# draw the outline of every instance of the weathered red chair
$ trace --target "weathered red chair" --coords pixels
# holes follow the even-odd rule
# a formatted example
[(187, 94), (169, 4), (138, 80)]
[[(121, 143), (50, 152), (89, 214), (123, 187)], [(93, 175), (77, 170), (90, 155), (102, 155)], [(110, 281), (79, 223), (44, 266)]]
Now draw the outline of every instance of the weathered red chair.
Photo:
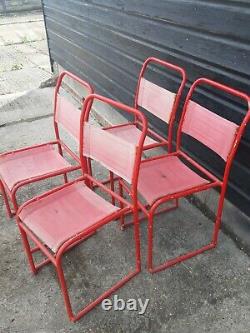
[[(136, 89), (134, 102), (134, 106), (137, 110), (140, 106), (149, 112), (169, 125), (166, 129), (166, 136), (164, 137), (152, 129), (148, 128), (146, 138), (144, 144), (144, 150), (147, 150), (158, 147), (163, 146), (167, 147), (169, 153), (172, 148), (172, 139), (175, 116), (186, 81), (186, 74), (184, 69), (168, 62), (150, 56), (144, 63), (140, 72)], [(177, 92), (172, 92), (146, 79), (145, 76), (149, 70), (149, 66), (153, 64), (160, 66), (160, 68), (167, 72), (176, 73), (181, 76), (181, 81), (179, 86)], [(114, 126), (107, 127), (106, 130), (117, 136), (122, 138), (132, 143), (136, 142), (141, 133), (141, 125), (138, 119), (135, 116), (134, 121)]]
[[(145, 198), (149, 205), (148, 211), (140, 202), (139, 206), (144, 212), (148, 218), (148, 268), (151, 273), (157, 272), (213, 248), (217, 245), (219, 228), (220, 229), (223, 206), (231, 166), (245, 128), (250, 119), (250, 97), (245, 94), (226, 86), (205, 78), (201, 78), (193, 83), (187, 96), (184, 107), (178, 130), (177, 139), (177, 147), (176, 152), (171, 153), (145, 160), (141, 163), (140, 175), (138, 185), (138, 192)], [(157, 209), (162, 204), (174, 199), (178, 199), (197, 192), (217, 187), (221, 189), (217, 213), (211, 242), (199, 249), (187, 253), (154, 267), (153, 262), (153, 236), (154, 216)], [(248, 104), (248, 111), (242, 122), (239, 126), (232, 122), (227, 120), (203, 107), (197, 103), (191, 100), (196, 87), (203, 85), (207, 86), (216, 90), (225, 92), (241, 99)], [(221, 157), (225, 162), (224, 176), (222, 180), (217, 177), (201, 165), (190, 156), (182, 150), (181, 143), (182, 133), (187, 134), (209, 148)]]
[[(186, 73), (183, 68), (157, 58), (149, 57), (144, 63), (140, 72), (136, 89), (134, 102), (134, 106), (137, 110), (140, 106), (167, 124), (168, 124), (168, 131), (166, 125), (166, 136), (164, 137), (159, 133), (152, 129), (148, 128), (143, 150), (148, 150), (159, 147), (166, 147), (168, 152), (171, 152), (172, 148), (172, 144), (173, 128), (177, 110), (186, 82)], [(182, 78), (176, 92), (172, 92), (148, 80), (145, 77), (149, 70), (149, 65), (158, 65), (166, 73), (173, 73), (177, 74)], [(138, 119), (135, 117), (132, 121), (104, 128), (111, 133), (131, 143), (136, 142), (141, 133), (141, 125)], [(109, 180), (112, 191), (114, 188), (114, 182), (117, 180), (111, 171)], [(123, 218), (120, 225), (122, 229), (132, 223), (127, 222), (126, 225)], [(178, 201), (176, 200), (167, 211), (178, 207)], [(89, 161), (89, 167), (91, 170), (91, 161)], [(159, 76), (163, 76), (163, 74), (159, 74)]]
[[(55, 266), (57, 272), (69, 318), (73, 321), (77, 320), (129, 280), (141, 271), (140, 253), (140, 246), (137, 201), (137, 184), (144, 140), (146, 135), (147, 123), (144, 116), (137, 110), (104, 97), (96, 95), (90, 95), (85, 100), (81, 118), (79, 151), (83, 174), (87, 169), (87, 157), (97, 161), (109, 170), (111, 170), (131, 184), (131, 201), (129, 202), (122, 198), (90, 175), (86, 173), (80, 178), (33, 199), (21, 206), (17, 214), (17, 221), (32, 272), (36, 273), (40, 267), (50, 262)], [(63, 254), (71, 248), (91, 235), (98, 229), (118, 218), (123, 214), (132, 210), (134, 221), (134, 231), (136, 262), (135, 269), (75, 315), (73, 313), (61, 263)], [(142, 131), (136, 144), (129, 143), (100, 128), (91, 125), (87, 120), (94, 100), (98, 100), (120, 109), (138, 118), (142, 125)], [(96, 186), (116, 200), (121, 204), (119, 208), (113, 205), (94, 192)], [(39, 249), (47, 258), (44, 262), (36, 265), (31, 254)], [(36, 248), (30, 249), (28, 238), (36, 244)]]
[[(79, 136), (80, 112), (65, 96), (58, 94), (65, 76), (66, 76), (79, 83), (89, 94), (93, 93), (92, 87), (86, 82), (74, 75), (68, 72), (64, 72), (59, 76), (55, 90), (54, 103), (54, 127), (56, 140), (54, 141), (32, 146), (9, 152), (4, 153), (0, 155), (0, 191), (2, 192), (5, 203), (7, 209), (7, 213), (9, 217), (16, 213), (18, 206), (16, 195), (17, 190), (21, 187), (28, 184), (59, 175), (64, 175), (65, 182), (67, 182), (67, 173), (74, 171), (80, 168), (80, 159), (67, 145), (59, 136), (59, 124), (70, 134), (77, 140)], [(63, 156), (63, 151), (68, 153), (77, 163), (77, 165), (71, 165)], [(12, 213), (8, 198), (9, 197), (15, 210)]]

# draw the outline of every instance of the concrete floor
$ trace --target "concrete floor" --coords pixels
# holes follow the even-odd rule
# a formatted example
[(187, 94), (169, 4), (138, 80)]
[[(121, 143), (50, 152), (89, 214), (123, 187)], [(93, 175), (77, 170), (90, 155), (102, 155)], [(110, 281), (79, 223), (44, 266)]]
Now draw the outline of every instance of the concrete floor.
[[(10, 220), (6, 218), (2, 198), (0, 198), (0, 270), (0, 333), (25, 333), (112, 332), (125, 332), (142, 333), (146, 332), (201, 333), (205, 332), (216, 333), (250, 333), (250, 258), (239, 250), (229, 238), (221, 232), (219, 246), (215, 249), (158, 274), (150, 275), (145, 268), (145, 263), (147, 244), (146, 223), (141, 224), (141, 234), (143, 265), (143, 272), (115, 293), (125, 300), (132, 298), (150, 299), (146, 313), (142, 315), (132, 311), (103, 311), (100, 305), (75, 324), (69, 322), (66, 315), (54, 268), (50, 266), (44, 267), (36, 277), (30, 273), (14, 219)], [(82, 304), (95, 297), (130, 270), (133, 265), (133, 240), (131, 227), (122, 233), (114, 221), (83, 244), (72, 250), (65, 256), (64, 265), (75, 310), (79, 308)], [(0, 152), (53, 139), (52, 115), (51, 117), (53, 88), (28, 90), (29, 82), (22, 90), (10, 85), (11, 94), (6, 95), (5, 90), (0, 91), (1, 96), (0, 101)], [(181, 200), (179, 210), (157, 217), (155, 224), (155, 235), (156, 261), (160, 262), (167, 258), (209, 242), (213, 225), (201, 212), (185, 200)], [(19, 194), (19, 200), (24, 201), (30, 197), (47, 189), (62, 183), (62, 179), (59, 178), (24, 188)], [(27, 65), (27, 72), (32, 73), (38, 65)], [(103, 172), (99, 167), (95, 170), (102, 176)], [(4, 45), (0, 55), (5, 53)], [(6, 52), (12, 52), (7, 45)]]

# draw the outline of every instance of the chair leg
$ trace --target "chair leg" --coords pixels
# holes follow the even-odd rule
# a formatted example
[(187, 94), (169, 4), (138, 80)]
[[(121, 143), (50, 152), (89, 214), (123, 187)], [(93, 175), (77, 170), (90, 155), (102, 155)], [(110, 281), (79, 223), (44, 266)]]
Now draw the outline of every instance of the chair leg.
[(151, 273), (152, 272), (153, 266), (153, 221), (153, 214), (150, 213), (148, 217), (148, 258), (147, 263), (148, 269)]
[(61, 261), (61, 259), (59, 259), (56, 264), (56, 269), (58, 278), (60, 285), (60, 286), (64, 300), (65, 305), (68, 316), (70, 320), (70, 321), (74, 321), (75, 316), (74, 315), (73, 313), (71, 304), (68, 291), (66, 282), (62, 266)]
[[(113, 172), (110, 171), (109, 173), (110, 175), (110, 188), (113, 193), (115, 189), (114, 186), (114, 176)], [(114, 206), (115, 204), (115, 199), (111, 194), (111, 201)]]
[(27, 256), (30, 267), (31, 270), (33, 274), (35, 274), (37, 273), (37, 269), (35, 265), (30, 246), (27, 236), (26, 232), (20, 227), (18, 222), (19, 220), (18, 216), (17, 219), (17, 223), (19, 227), (20, 232), (23, 243), (24, 248)]
[(138, 211), (137, 209), (134, 213), (134, 237), (135, 245), (136, 263), (136, 271), (139, 273), (141, 270), (141, 258), (140, 241), (140, 229), (139, 224)]
[(65, 184), (68, 183), (68, 178), (66, 172), (64, 175), (63, 173), (64, 182)]
[(214, 228), (213, 237), (213, 241), (212, 241), (215, 247), (217, 246), (218, 241), (218, 237), (221, 224), (221, 220), (223, 209), (224, 204), (225, 194), (226, 189), (223, 188), (223, 189), (220, 196), (217, 212)]
[(13, 214), (14, 216), (17, 212), (19, 207), (18, 204), (16, 197), (16, 191), (13, 192), (15, 193), (11, 193), (11, 199), (13, 204), (14, 210), (14, 214)]
[(127, 282), (139, 273), (140, 271), (137, 266), (136, 270), (128, 274), (109, 289), (103, 293), (97, 298), (84, 307), (75, 315), (74, 315), (69, 295), (66, 281), (62, 266), (61, 260), (61, 256), (57, 258), (56, 263), (56, 269), (60, 286), (62, 293), (66, 309), (69, 319), (74, 322), (80, 319), (81, 318), (95, 307), (100, 303), (106, 298), (110, 296), (113, 293), (120, 288)]
[[(121, 230), (124, 230), (125, 226), (125, 222), (124, 215), (123, 213), (120, 218), (120, 226)], [(123, 197), (124, 194), (123, 187), (120, 181), (119, 182), (119, 193), (120, 197), (124, 198)], [(119, 204), (121, 209), (125, 207), (124, 206), (123, 202), (119, 201), (121, 202)]]
[[(171, 267), (172, 266), (176, 264), (184, 261), (204, 252), (213, 248), (216, 246), (216, 243), (213, 241), (207, 245), (204, 246), (200, 248), (186, 253), (177, 257), (170, 259), (166, 261), (162, 264), (155, 266), (153, 264), (153, 220), (154, 212), (157, 207), (154, 208), (154, 209), (149, 212), (148, 223), (148, 268), (149, 272), (154, 273), (158, 272)], [(218, 227), (215, 227), (214, 236), (218, 235), (216, 231)]]
[(8, 218), (12, 218), (14, 214), (13, 213), (11, 210), (11, 208), (9, 202), (4, 186), (0, 180), (0, 189), (2, 193), (4, 202), (6, 207), (7, 215)]
[(40, 268), (44, 267), (46, 265), (51, 263), (50, 259), (48, 258), (46, 258), (39, 263), (37, 264), (35, 264), (33, 256), (33, 253), (40, 251), (40, 248), (36, 246), (36, 247), (31, 248), (26, 232), (22, 229), (18, 223), (19, 219), (17, 216), (17, 222), (20, 232), (23, 244), (28, 260), (30, 267), (31, 270), (33, 274), (36, 274)]

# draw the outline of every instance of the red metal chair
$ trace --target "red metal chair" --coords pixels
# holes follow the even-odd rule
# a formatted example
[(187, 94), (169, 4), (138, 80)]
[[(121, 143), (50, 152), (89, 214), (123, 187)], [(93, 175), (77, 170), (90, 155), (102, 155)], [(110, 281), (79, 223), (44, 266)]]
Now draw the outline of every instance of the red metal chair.
[[(224, 199), (226, 191), (230, 169), (242, 136), (246, 126), (250, 119), (250, 97), (245, 94), (226, 86), (205, 78), (201, 78), (193, 83), (187, 96), (184, 107), (178, 130), (177, 139), (177, 147), (176, 152), (159, 156), (142, 161), (138, 186), (138, 192), (145, 198), (149, 205), (148, 211), (140, 202), (139, 206), (148, 218), (148, 268), (150, 272), (155, 273), (217, 246), (218, 234), (220, 228)], [(153, 236), (154, 216), (156, 211), (159, 206), (166, 202), (215, 187), (219, 187), (221, 191), (220, 194), (219, 203), (211, 242), (199, 249), (187, 253), (167, 261), (161, 265), (154, 266), (153, 261)], [(195, 89), (201, 85), (205, 85), (216, 90), (224, 92), (240, 98), (248, 104), (248, 111), (240, 126), (219, 116), (191, 100)], [(182, 150), (181, 141), (183, 132), (194, 138), (209, 148), (221, 157), (226, 162), (222, 181)], [(124, 184), (122, 184), (128, 192), (129, 188)], [(193, 167), (191, 169), (188, 164)], [(195, 170), (199, 171), (199, 175)]]
[[(162, 146), (166, 146), (169, 153), (172, 148), (172, 143), (173, 127), (176, 113), (180, 100), (186, 81), (186, 74), (184, 69), (180, 67), (154, 57), (149, 57), (144, 63), (140, 72), (135, 95), (134, 106), (137, 110), (140, 106), (145, 109), (155, 116), (168, 124), (169, 124), (168, 134), (164, 137), (152, 129), (148, 128), (146, 138), (144, 144), (144, 150), (148, 150), (154, 148)], [(175, 72), (181, 76), (181, 82), (176, 93), (175, 93), (163, 88), (148, 80), (144, 77), (148, 70), (151, 64), (158, 65), (168, 72), (170, 71)], [(141, 133), (140, 129), (141, 125), (138, 119), (135, 116), (134, 121), (106, 128), (107, 131), (132, 143), (136, 142)]]
[[(41, 266), (51, 262), (56, 268), (63, 295), (66, 308), (70, 320), (75, 321), (87, 313), (99, 303), (141, 271), (139, 228), (137, 202), (137, 185), (144, 140), (146, 135), (147, 125), (145, 117), (137, 110), (104, 97), (96, 95), (89, 95), (85, 100), (81, 117), (79, 154), (83, 173), (87, 170), (87, 158), (90, 158), (102, 164), (107, 169), (112, 171), (131, 184), (131, 203), (125, 200), (90, 175), (86, 173), (80, 178), (33, 199), (21, 206), (17, 214), (17, 221), (32, 272), (36, 273)], [(71, 248), (91, 235), (98, 229), (118, 218), (123, 214), (132, 211), (134, 218), (134, 234), (136, 253), (135, 269), (75, 315), (73, 312), (61, 263), (63, 254)], [(129, 143), (100, 128), (91, 125), (87, 120), (94, 100), (98, 100), (124, 111), (138, 118), (142, 125), (142, 132), (136, 144)], [(119, 208), (113, 205), (94, 192), (96, 186), (116, 200), (121, 204)], [(43, 262), (35, 265), (32, 255), (38, 249), (48, 258)], [(28, 237), (37, 245), (32, 250), (29, 244)]]
[[(166, 137), (164, 137), (152, 129), (148, 128), (143, 150), (148, 150), (159, 147), (166, 147), (169, 153), (172, 149), (172, 144), (173, 128), (177, 110), (179, 105), (181, 96), (186, 83), (186, 73), (184, 69), (168, 62), (150, 56), (144, 63), (140, 72), (135, 95), (134, 106), (137, 110), (140, 106), (167, 124), (168, 124), (168, 132), (166, 127)], [(176, 93), (172, 92), (146, 79), (145, 76), (151, 64), (159, 66), (167, 72), (174, 72), (181, 76), (181, 81)], [(105, 128), (106, 130), (119, 137), (131, 143), (136, 142), (141, 134), (141, 124), (135, 116), (134, 121)], [(109, 180), (111, 189), (114, 190), (114, 183), (117, 179), (111, 171)], [(167, 211), (178, 207), (178, 202), (176, 199), (171, 207), (163, 211)], [(121, 229), (123, 229), (132, 223), (124, 223), (124, 219), (121, 220)], [(91, 171), (91, 161), (89, 161), (89, 167)]]
[[(71, 172), (80, 168), (80, 159), (67, 145), (59, 136), (59, 124), (78, 141), (79, 135), (80, 111), (65, 97), (59, 94), (59, 91), (63, 81), (66, 76), (79, 83), (89, 94), (93, 93), (92, 87), (86, 82), (74, 75), (68, 72), (64, 72), (59, 76), (55, 90), (54, 103), (54, 127), (56, 140), (54, 141), (32, 146), (9, 152), (4, 153), (0, 155), (0, 187), (6, 207), (8, 216), (11, 217), (16, 213), (18, 206), (16, 195), (17, 190), (21, 187), (28, 184), (59, 175), (64, 175), (65, 182), (67, 182), (67, 173)], [(76, 167), (72, 165), (63, 157), (63, 151), (67, 152), (77, 163)], [(8, 198), (9, 196), (14, 208), (12, 212)]]

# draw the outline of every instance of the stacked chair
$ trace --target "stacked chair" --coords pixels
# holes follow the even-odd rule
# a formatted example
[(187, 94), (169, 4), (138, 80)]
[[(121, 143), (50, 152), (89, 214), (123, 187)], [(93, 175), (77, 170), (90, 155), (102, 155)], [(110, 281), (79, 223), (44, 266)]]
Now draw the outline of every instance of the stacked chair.
[[(150, 57), (144, 62), (139, 75), (136, 88), (134, 100), (134, 108), (138, 109), (140, 107), (144, 109), (162, 121), (166, 124), (166, 131), (165, 136), (148, 127), (143, 149), (145, 151), (161, 147), (166, 148), (168, 152), (171, 152), (172, 144), (173, 131), (176, 114), (186, 82), (186, 73), (184, 69), (180, 67), (154, 57)], [(146, 76), (150, 69), (150, 65), (158, 66), (162, 70), (164, 74), (174, 74), (180, 77), (180, 83), (178, 86), (177, 91), (173, 92), (166, 89), (147, 79)], [(141, 125), (136, 116), (132, 121), (113, 126), (106, 127), (105, 129), (111, 133), (132, 143), (136, 142), (141, 133)], [(113, 173), (111, 171), (109, 181), (113, 190), (115, 181)], [(178, 202), (176, 199), (173, 206), (173, 203), (170, 208), (165, 211), (178, 207)], [(125, 225), (123, 217), (121, 220), (121, 228), (124, 229)], [(89, 159), (90, 170), (91, 172), (91, 162)]]
[[(141, 271), (140, 237), (139, 228), (139, 211), (143, 212), (148, 221), (148, 271), (155, 273), (217, 246), (223, 206), (230, 170), (242, 136), (250, 118), (250, 98), (245, 94), (209, 79), (201, 78), (193, 83), (187, 95), (182, 112), (177, 133), (177, 141), (175, 150), (172, 145), (174, 121), (186, 81), (185, 71), (179, 67), (155, 58), (148, 58), (142, 66), (135, 95), (135, 105), (131, 107), (105, 97), (94, 94), (91, 86), (70, 73), (64, 71), (59, 77), (55, 92), (54, 121), (56, 140), (45, 144), (30, 147), (0, 155), (0, 184), (8, 215), (16, 214), (16, 219), (31, 270), (34, 274), (43, 266), (51, 263), (55, 266), (69, 319), (75, 322)], [(135, 260), (135, 269), (77, 313), (73, 311), (62, 266), (63, 255), (69, 250), (93, 235), (98, 230), (108, 224), (120, 219), (124, 228), (124, 215), (132, 215), (132, 223), (134, 230)], [(154, 217), (159, 206), (173, 200), (178, 208), (178, 199), (197, 192), (204, 191), (211, 188), (220, 188), (220, 193), (218, 209), (211, 242), (197, 250), (189, 252), (155, 266), (153, 262), (153, 237)], [(243, 121), (238, 125), (222, 117), (193, 101), (193, 92), (202, 87), (208, 87), (218, 92), (224, 92), (247, 103), (248, 109)], [(226, 163), (222, 180), (209, 171), (183, 150), (181, 141), (184, 134), (188, 135), (209, 148)], [(96, 100), (123, 112), (129, 117), (134, 118), (132, 122), (106, 128), (101, 128), (91, 124), (90, 115)], [(58, 175), (63, 175), (65, 184), (31, 199), (18, 207), (15, 192), (24, 185)], [(171, 92), (146, 79), (145, 74), (151, 63), (159, 64), (165, 70), (175, 71), (181, 75), (181, 84), (176, 92)], [(77, 110), (65, 97), (58, 95), (64, 76), (68, 76), (82, 85), (88, 94), (83, 103), (81, 111)], [(145, 115), (137, 108), (142, 107), (169, 124), (166, 138), (149, 128)], [(59, 137), (60, 125), (78, 142), (78, 154), (74, 153)], [(91, 164), (92, 159), (102, 165), (110, 174), (110, 180), (98, 180), (93, 176)], [(167, 152), (159, 152), (155, 157), (143, 158), (143, 151), (161, 147), (167, 148)], [(81, 170), (82, 176), (70, 182), (67, 178), (67, 173), (75, 170)], [(46, 257), (42, 262), (36, 263), (33, 254), (40, 251)], [(69, 154), (76, 165), (72, 165), (63, 158), (63, 150)], [(8, 195), (14, 207), (12, 212), (9, 204)], [(107, 195), (97, 194), (96, 189), (100, 190)], [(144, 204), (139, 198), (144, 197)]]
[[(58, 123), (62, 124), (65, 130), (71, 134), (75, 138), (78, 136), (80, 119), (80, 113), (76, 108), (67, 98), (60, 94), (60, 88), (62, 87), (63, 79), (67, 77), (76, 82), (89, 94), (93, 93), (93, 88), (86, 82), (69, 72), (63, 72), (59, 77), (56, 85), (54, 99), (54, 122), (55, 140), (47, 143), (36, 145), (5, 153), (0, 155), (0, 189), (2, 193), (6, 207), (8, 216), (11, 217), (17, 212), (18, 206), (16, 195), (17, 191), (22, 187), (31, 183), (36, 182), (63, 174), (65, 182), (67, 182), (67, 174), (76, 170), (80, 169), (80, 162), (79, 158), (60, 137), (60, 132)], [(76, 165), (72, 165), (63, 157), (63, 153), (68, 153), (76, 163)], [(9, 198), (13, 206), (13, 212), (11, 209)]]
[[(147, 202), (146, 206), (139, 202), (138, 206), (144, 213), (148, 220), (148, 270), (152, 273), (157, 272), (190, 258), (207, 250), (214, 248), (217, 244), (225, 195), (228, 182), (229, 173), (243, 133), (250, 118), (250, 98), (245, 94), (209, 79), (201, 78), (194, 82), (189, 91), (185, 101), (178, 129), (176, 150), (170, 153), (161, 155), (143, 160), (141, 164), (140, 173), (138, 184), (138, 191)], [(198, 249), (174, 258), (154, 267), (153, 262), (153, 237), (154, 215), (159, 206), (170, 201), (178, 199), (198, 192), (207, 190), (213, 188), (220, 188), (219, 202), (211, 242)], [(223, 92), (238, 98), (245, 102), (248, 107), (248, 110), (241, 124), (237, 125), (229, 120), (225, 119), (195, 102), (191, 99), (195, 90), (201, 86), (209, 87), (218, 92)], [(195, 150), (185, 153), (180, 142), (184, 133), (190, 136), (209, 148), (221, 158), (225, 163), (224, 173), (222, 179), (219, 178), (205, 168), (191, 156), (195, 154)], [(125, 182), (119, 181), (123, 188), (129, 193), (130, 190)]]

